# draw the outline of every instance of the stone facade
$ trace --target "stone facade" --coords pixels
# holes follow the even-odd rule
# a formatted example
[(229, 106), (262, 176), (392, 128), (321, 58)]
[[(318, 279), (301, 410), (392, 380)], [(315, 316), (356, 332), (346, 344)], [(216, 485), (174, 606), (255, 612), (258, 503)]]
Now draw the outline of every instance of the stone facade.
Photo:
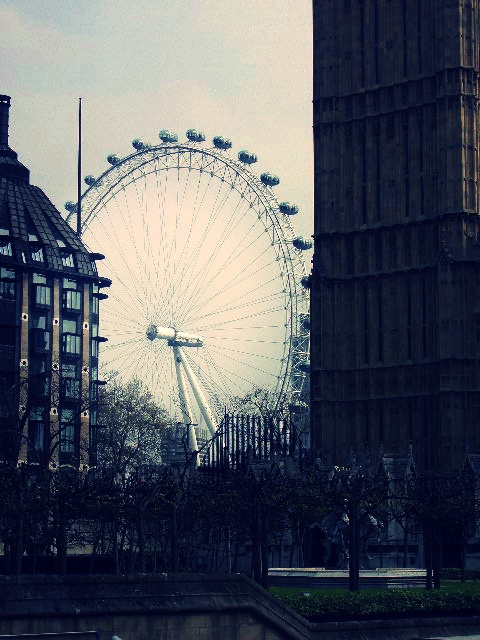
[(428, 0), (315, 0), (313, 4), (314, 32), (314, 124), (315, 180), (314, 257), (311, 290), (311, 395), (313, 444), (325, 465), (344, 465), (351, 450), (376, 452), (381, 445), (389, 453), (406, 452), (411, 445), (417, 469), (441, 471), (461, 468), (467, 451), (480, 449), (480, 414), (479, 367), (480, 345), (480, 232), (478, 175), (479, 161), (479, 1)]

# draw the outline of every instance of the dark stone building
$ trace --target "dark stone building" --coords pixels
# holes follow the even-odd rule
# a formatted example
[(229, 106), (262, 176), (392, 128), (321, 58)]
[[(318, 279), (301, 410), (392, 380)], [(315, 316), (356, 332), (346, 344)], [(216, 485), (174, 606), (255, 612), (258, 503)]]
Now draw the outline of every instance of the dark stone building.
[(77, 235), (64, 220), (43, 192), (29, 183), (29, 170), (17, 160), (17, 155), (8, 145), (9, 96), (0, 95), (0, 461), (15, 464), (20, 460), (34, 463), (78, 466), (95, 463), (95, 440), (97, 413), (98, 371), (98, 311), (101, 287), (110, 284), (98, 277), (95, 261), (99, 256), (89, 253)]
[(479, 374), (480, 335), (479, 100), (480, 3), (476, 0), (313, 0), (314, 40), (315, 248), (311, 288), (311, 387), (313, 444), (325, 464), (345, 464), (350, 450), (375, 452), (381, 445), (388, 454), (406, 452), (411, 444), (417, 470), (447, 470), (462, 467), (466, 452), (480, 449)]

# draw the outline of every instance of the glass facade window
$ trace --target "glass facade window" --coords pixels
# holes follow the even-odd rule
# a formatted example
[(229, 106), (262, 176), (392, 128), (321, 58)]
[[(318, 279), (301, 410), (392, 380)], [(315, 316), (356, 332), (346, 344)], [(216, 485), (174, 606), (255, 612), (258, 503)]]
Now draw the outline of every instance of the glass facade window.
[(9, 240), (4, 239), (0, 240), (0, 255), (8, 256), (12, 256), (13, 254), (11, 241)]
[(62, 339), (63, 353), (66, 355), (80, 355), (81, 351), (81, 336), (67, 333), (68, 334), (63, 334)]
[(29, 416), (29, 432), (31, 445), (35, 451), (40, 451), (44, 450), (45, 446), (46, 417), (46, 411), (44, 407), (40, 406), (36, 406), (31, 409)]
[(50, 332), (42, 329), (31, 329), (31, 336), (32, 344), (33, 348), (36, 353), (49, 352), (51, 345), (51, 336)]
[(63, 290), (63, 309), (67, 311), (81, 311), (81, 292), (73, 290)]
[(35, 305), (39, 308), (49, 308), (51, 305), (51, 287), (44, 285), (35, 285)]
[(43, 248), (39, 246), (33, 246), (31, 249), (31, 259), (36, 262), (44, 262), (44, 259)]
[(61, 368), (61, 372), (62, 378), (74, 378), (79, 379), (80, 376), (79, 371), (79, 365), (75, 363), (63, 363)]
[(62, 332), (65, 333), (69, 333), (76, 334), (78, 330), (78, 322), (77, 318), (64, 318), (62, 321)]
[(42, 329), (46, 330), (47, 328), (47, 315), (44, 313), (32, 313), (30, 317), (31, 321), (32, 328), (38, 329)]
[(61, 386), (62, 390), (62, 398), (66, 400), (76, 400), (80, 399), (80, 395), (81, 389), (80, 380), (67, 378), (62, 380)]
[(35, 284), (47, 284), (47, 279), (45, 275), (46, 274), (38, 273), (33, 273), (32, 278), (32, 282)]
[(9, 358), (13, 357), (14, 353), (15, 339), (15, 328), (11, 326), (0, 326), (0, 357), (5, 357)]
[(61, 252), (61, 257), (63, 267), (74, 268), (74, 265), (75, 267), (73, 255), (70, 251), (64, 251), (66, 250), (62, 251)]
[(75, 429), (74, 419), (75, 415), (74, 409), (68, 408), (62, 408), (60, 414), (60, 451), (66, 453), (74, 453)]
[(15, 300), (15, 270), (3, 267), (0, 270), (0, 299), (9, 300)]
[(34, 397), (48, 397), (50, 394), (50, 388), (52, 375), (48, 357), (31, 357), (29, 364), (30, 375), (29, 378), (29, 389)]
[[(99, 388), (98, 384), (91, 384), (90, 387), (90, 401), (93, 402), (97, 402), (99, 398)], [(91, 423), (91, 419), (92, 411), (90, 411), (90, 421)]]

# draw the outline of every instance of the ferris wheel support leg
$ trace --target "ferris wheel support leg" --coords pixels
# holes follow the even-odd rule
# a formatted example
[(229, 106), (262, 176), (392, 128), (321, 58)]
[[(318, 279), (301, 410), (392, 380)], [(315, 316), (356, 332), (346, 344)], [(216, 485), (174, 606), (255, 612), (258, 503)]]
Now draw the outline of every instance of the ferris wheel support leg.
[(209, 406), (201, 389), (198, 380), (184, 356), (183, 351), (180, 346), (175, 346), (176, 354), (176, 361), (179, 357), (181, 363), (183, 366), (189, 383), (211, 436), (213, 437), (216, 432), (216, 424)]
[(180, 404), (182, 412), (188, 425), (188, 446), (191, 452), (198, 452), (198, 447), (195, 428), (193, 422), (193, 415), (187, 389), (185, 383), (184, 375), (181, 366), (182, 362), (180, 354), (178, 354), (179, 347), (175, 346), (174, 345), (173, 350), (177, 380), (179, 392)]

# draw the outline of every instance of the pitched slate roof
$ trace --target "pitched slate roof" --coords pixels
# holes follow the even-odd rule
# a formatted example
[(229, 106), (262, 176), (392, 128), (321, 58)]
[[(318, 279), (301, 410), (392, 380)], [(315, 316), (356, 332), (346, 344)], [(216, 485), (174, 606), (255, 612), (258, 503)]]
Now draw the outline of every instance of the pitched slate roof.
[[(25, 266), (72, 273), (88, 277), (98, 277), (94, 258), (83, 244), (78, 236), (62, 217), (59, 212), (41, 189), (30, 184), (28, 169), (18, 161), (17, 154), (8, 145), (8, 111), (10, 104), (9, 96), (0, 96), (0, 247), (10, 243), (11, 249), (0, 251), (0, 256), (2, 263), (8, 262)], [(68, 254), (73, 257), (73, 266), (66, 266)], [(37, 259), (40, 248), (43, 261)]]

